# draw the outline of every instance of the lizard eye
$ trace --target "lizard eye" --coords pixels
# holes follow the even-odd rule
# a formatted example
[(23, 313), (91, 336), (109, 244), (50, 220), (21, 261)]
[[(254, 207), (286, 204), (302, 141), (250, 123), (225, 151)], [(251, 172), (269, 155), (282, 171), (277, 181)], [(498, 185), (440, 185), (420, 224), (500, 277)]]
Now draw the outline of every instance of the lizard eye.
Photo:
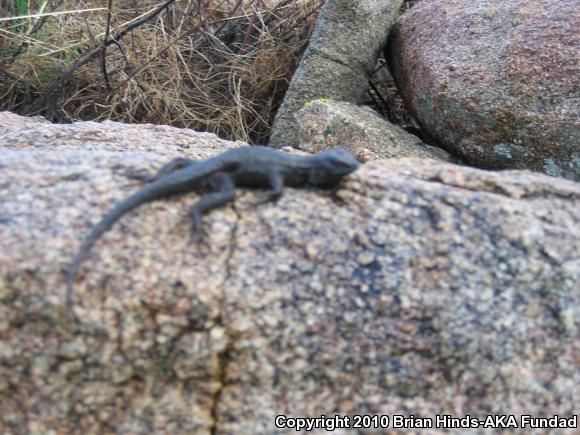
[(342, 160), (336, 159), (332, 159), (332, 162), (335, 167), (342, 168), (349, 168), (351, 165), (346, 162)]

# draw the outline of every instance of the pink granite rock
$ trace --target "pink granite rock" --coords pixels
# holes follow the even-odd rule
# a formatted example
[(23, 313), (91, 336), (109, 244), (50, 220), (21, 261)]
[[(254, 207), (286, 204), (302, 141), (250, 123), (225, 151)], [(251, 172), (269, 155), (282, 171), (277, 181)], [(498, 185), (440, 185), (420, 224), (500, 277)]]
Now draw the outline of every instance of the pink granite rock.
[[(77, 324), (64, 307), (64, 274), (83, 236), (112, 204), (136, 189), (129, 174), (155, 168), (173, 156), (204, 158), (240, 144), (219, 140), (215, 135), (162, 126), (85, 122), (59, 126), (0, 112), (0, 434), (258, 434), (289, 433), (275, 428), (276, 415), (299, 417), (412, 414), (430, 421), (437, 415), (482, 417), (499, 414), (573, 417), (580, 408), (578, 363), (580, 352), (580, 183), (522, 171), (489, 172), (431, 159), (386, 159), (363, 165), (332, 193), (309, 189), (287, 189), (277, 203), (264, 202), (264, 192), (239, 189), (234, 202), (213, 211), (205, 219), (206, 244), (194, 243), (188, 216), (194, 193), (144, 205), (126, 216), (94, 246), (75, 283)], [(547, 431), (520, 427), (509, 433), (543, 434)], [(507, 433), (499, 428), (479, 429), (477, 434)], [(449, 432), (435, 429), (417, 433), (440, 434)], [(332, 434), (355, 434), (354, 428)]]
[(472, 164), (488, 168), (524, 168), (576, 180), (580, 179), (580, 68), (579, 63), (580, 31), (580, 3), (576, 0), (517, 0), (506, 2), (487, 0), (435, 0), (422, 2), (401, 17), (393, 31), (389, 52), (390, 62), (404, 99), (423, 127), (443, 145), (465, 157)]

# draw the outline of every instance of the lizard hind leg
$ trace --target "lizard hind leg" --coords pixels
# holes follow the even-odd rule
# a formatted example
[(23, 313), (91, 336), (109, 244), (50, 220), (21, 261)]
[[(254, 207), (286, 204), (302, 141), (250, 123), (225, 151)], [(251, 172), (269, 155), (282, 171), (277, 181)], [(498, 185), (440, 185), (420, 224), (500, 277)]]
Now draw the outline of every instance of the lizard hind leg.
[(152, 182), (157, 180), (169, 174), (178, 170), (182, 169), (187, 166), (191, 166), (197, 164), (198, 160), (181, 157), (173, 159), (161, 167), (156, 174), (150, 177), (145, 181)]
[(223, 205), (231, 201), (235, 198), (235, 193), (236, 187), (231, 177), (222, 171), (211, 176), (208, 180), (208, 184), (211, 190), (210, 192), (204, 195), (191, 207), (190, 212), (193, 221), (192, 226), (193, 232), (199, 236), (203, 234), (203, 228), (202, 226), (203, 220), (202, 216), (205, 212)]

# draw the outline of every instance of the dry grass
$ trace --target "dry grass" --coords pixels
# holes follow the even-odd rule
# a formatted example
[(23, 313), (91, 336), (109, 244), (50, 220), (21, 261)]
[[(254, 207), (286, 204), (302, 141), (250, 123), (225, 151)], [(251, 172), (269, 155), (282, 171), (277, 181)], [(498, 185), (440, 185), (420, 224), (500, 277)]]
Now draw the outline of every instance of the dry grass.
[[(0, 22), (0, 110), (8, 110), (27, 115), (42, 115), (55, 122), (78, 120), (110, 119), (133, 123), (151, 122), (214, 132), (224, 138), (244, 140), (255, 143), (266, 143), (273, 117), (307, 41), (322, 0), (266, 1), (198, 0), (139, 1), (135, 0), (85, 1), (45, 0), (31, 3), (38, 4), (28, 14), (60, 14)], [(6, 18), (15, 13), (15, 1), (0, 0), (0, 14)]]
[[(400, 126), (409, 132), (418, 136), (423, 140), (432, 142), (431, 138), (424, 137), (420, 127), (407, 108), (400, 95), (394, 79), (387, 68), (387, 63), (384, 55), (377, 60), (376, 68), (369, 81), (369, 87), (368, 98), (365, 104), (371, 107), (385, 118), (392, 123)], [(400, 13), (404, 14), (423, 0), (404, 0)]]

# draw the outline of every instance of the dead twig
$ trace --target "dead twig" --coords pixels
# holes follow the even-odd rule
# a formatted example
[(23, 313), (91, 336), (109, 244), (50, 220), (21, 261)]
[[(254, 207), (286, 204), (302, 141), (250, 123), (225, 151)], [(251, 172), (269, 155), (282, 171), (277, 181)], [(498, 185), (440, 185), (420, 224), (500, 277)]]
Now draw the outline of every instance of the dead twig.
[[(46, 97), (47, 97), (55, 93), (65, 80), (77, 69), (85, 65), (92, 60), (106, 47), (117, 42), (132, 30), (154, 18), (176, 1), (174, 0), (168, 0), (158, 7), (155, 11), (132, 23), (123, 30), (112, 37), (105, 40), (102, 47), (94, 47), (87, 52), (80, 58), (61, 73), (60, 77), (50, 84), (44, 93)], [(37, 105), (34, 109), (38, 109)]]
[(107, 71), (106, 58), (106, 50), (107, 46), (106, 43), (108, 39), (110, 32), (112, 12), (112, 6), (113, 0), (108, 0), (107, 15), (106, 29), (103, 41), (101, 53), (101, 63), (104, 81), (107, 89), (110, 94), (111, 88)]

